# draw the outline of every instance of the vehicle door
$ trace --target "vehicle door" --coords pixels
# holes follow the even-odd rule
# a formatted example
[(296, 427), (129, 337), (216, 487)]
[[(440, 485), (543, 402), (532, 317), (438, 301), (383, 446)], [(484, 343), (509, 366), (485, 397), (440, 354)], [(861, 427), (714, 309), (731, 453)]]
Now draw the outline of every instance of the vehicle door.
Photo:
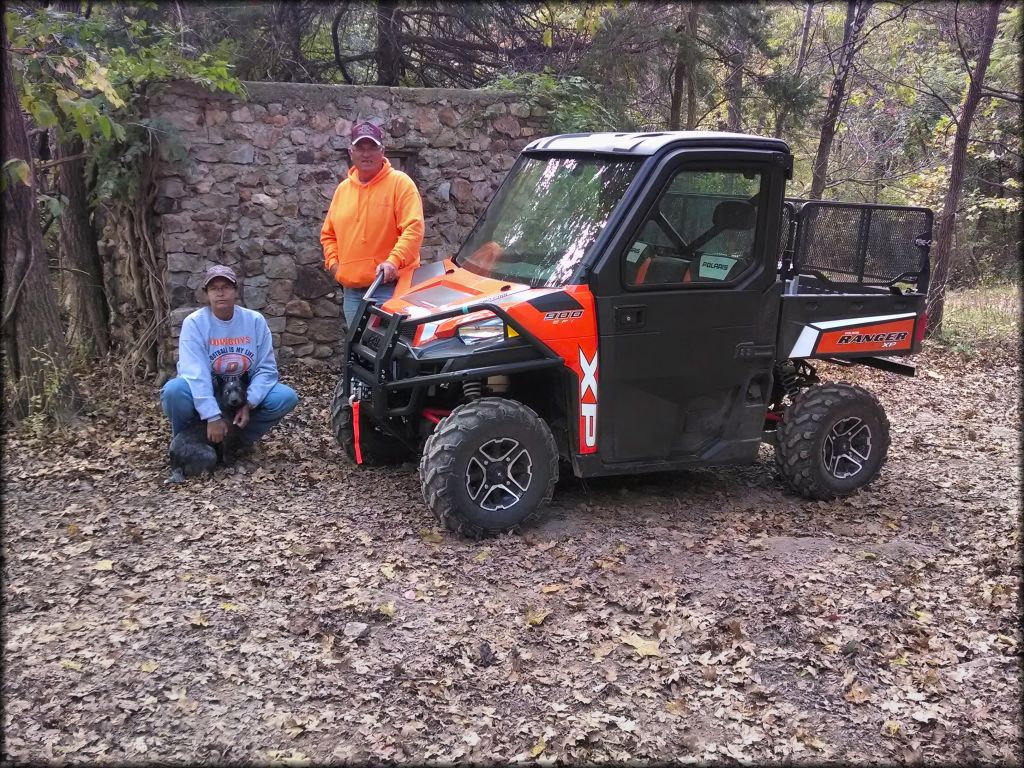
[(600, 414), (598, 420), (598, 452), (604, 464), (688, 459), (716, 462), (751, 460), (757, 454), (770, 390), (781, 288), (777, 274), (778, 243), (785, 169), (782, 153), (755, 150), (707, 151), (690, 149), (666, 158), (649, 179), (633, 215), (596, 268), (593, 283), (598, 316), (600, 368)]

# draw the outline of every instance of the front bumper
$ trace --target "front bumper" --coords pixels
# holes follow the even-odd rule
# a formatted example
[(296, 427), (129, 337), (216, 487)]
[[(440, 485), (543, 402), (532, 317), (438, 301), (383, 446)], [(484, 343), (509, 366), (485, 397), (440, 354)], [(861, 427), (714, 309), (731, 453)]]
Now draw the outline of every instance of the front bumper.
[[(345, 397), (358, 400), (374, 421), (403, 440), (408, 438), (397, 426), (396, 421), (422, 413), (431, 387), (458, 382), (483, 380), (496, 375), (510, 375), (562, 366), (562, 359), (500, 306), (489, 302), (477, 303), (413, 319), (405, 315), (388, 313), (377, 306), (374, 299), (364, 299), (346, 339), (346, 368)], [(515, 338), (467, 346), (457, 339), (436, 342), (418, 350), (412, 343), (418, 326), (482, 310), (490, 311), (518, 334)]]

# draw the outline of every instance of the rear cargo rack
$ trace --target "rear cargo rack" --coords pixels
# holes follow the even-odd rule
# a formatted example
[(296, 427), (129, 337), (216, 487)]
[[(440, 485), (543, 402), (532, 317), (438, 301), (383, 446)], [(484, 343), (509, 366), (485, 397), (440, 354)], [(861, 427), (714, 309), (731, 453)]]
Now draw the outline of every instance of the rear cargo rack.
[(880, 288), (898, 290), (901, 283), (911, 286), (919, 293), (927, 293), (933, 218), (930, 209), (902, 206), (801, 200), (789, 198), (785, 201), (780, 236), (781, 245), (780, 268), (784, 279), (799, 278), (801, 292), (815, 292), (815, 288), (850, 293), (863, 288), (865, 293)]

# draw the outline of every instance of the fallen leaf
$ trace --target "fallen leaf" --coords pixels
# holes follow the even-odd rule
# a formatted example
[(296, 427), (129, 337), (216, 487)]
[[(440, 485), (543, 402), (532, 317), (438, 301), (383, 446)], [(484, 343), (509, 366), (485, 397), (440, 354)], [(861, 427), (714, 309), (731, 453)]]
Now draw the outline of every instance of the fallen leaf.
[(536, 758), (542, 753), (543, 753), (546, 747), (546, 743), (543, 737), (541, 737), (530, 751), (528, 755), (532, 758)]
[(377, 612), (390, 618), (394, 616), (396, 611), (394, 602), (389, 602), (384, 603), (380, 604), (377, 608)]
[(240, 610), (240, 606), (232, 603), (226, 602), (222, 602), (219, 606), (222, 610), (231, 612)]
[(490, 557), (490, 549), (484, 549), (477, 554), (474, 558), (478, 562), (483, 562)]
[(61, 668), (69, 670), (77, 671), (81, 671), (83, 669), (83, 665), (79, 662), (74, 661), (65, 659), (61, 659), (60, 664)]
[(634, 648), (641, 657), (650, 656), (661, 656), (659, 646), (661, 641), (653, 640), (646, 640), (640, 637), (637, 634), (633, 633), (622, 639), (622, 643), (629, 645)]
[(188, 618), (190, 624), (194, 626), (204, 627), (209, 625), (209, 621), (201, 612), (197, 612)]
[(884, 721), (882, 728), (882, 732), (889, 736), (894, 737), (899, 733), (901, 727), (899, 722), (891, 720)]
[(153, 661), (145, 661), (140, 666), (141, 671), (147, 673), (151, 673), (158, 669), (159, 664)]
[(109, 560), (99, 560), (94, 566), (94, 570), (104, 571), (108, 571), (112, 570), (113, 565), (113, 561)]
[(530, 626), (536, 626), (542, 624), (550, 614), (550, 611), (542, 609), (536, 609), (532, 607), (528, 607), (525, 614), (526, 623)]
[(844, 695), (845, 700), (855, 704), (862, 704), (870, 699), (869, 690), (859, 683), (854, 683)]
[(387, 579), (392, 580), (396, 577), (396, 573), (394, 567), (389, 563), (385, 563), (380, 567), (380, 571)]
[(443, 537), (441, 533), (435, 530), (427, 529), (423, 529), (420, 536), (421, 540), (427, 543), (439, 544), (443, 542)]
[(541, 593), (552, 593), (561, 591), (564, 587), (564, 584), (550, 584), (546, 585), (541, 585), (540, 590)]

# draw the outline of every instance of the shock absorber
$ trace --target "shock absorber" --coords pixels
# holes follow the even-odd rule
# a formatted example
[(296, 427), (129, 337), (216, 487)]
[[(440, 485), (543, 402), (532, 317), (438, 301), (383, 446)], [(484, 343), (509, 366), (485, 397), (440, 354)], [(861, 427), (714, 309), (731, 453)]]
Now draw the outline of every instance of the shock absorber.
[(464, 399), (467, 401), (471, 401), (480, 398), (482, 394), (482, 382), (478, 380), (474, 381), (463, 381), (462, 386)]
[(800, 388), (799, 384), (800, 378), (797, 372), (796, 367), (791, 361), (788, 361), (778, 366), (778, 381), (785, 393), (792, 399), (799, 392)]

